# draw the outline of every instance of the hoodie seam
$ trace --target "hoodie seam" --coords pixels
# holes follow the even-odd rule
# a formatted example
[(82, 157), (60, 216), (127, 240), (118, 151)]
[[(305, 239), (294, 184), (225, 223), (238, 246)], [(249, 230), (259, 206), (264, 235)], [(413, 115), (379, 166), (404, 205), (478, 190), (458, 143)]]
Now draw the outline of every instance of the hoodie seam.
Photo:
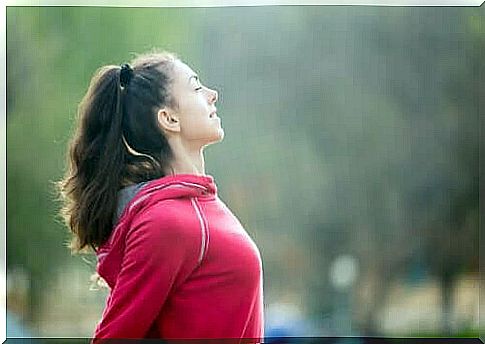
[(209, 240), (209, 232), (206, 220), (204, 216), (201, 208), (199, 203), (198, 202), (197, 198), (193, 197), (192, 196), (191, 201), (191, 202), (194, 208), (198, 218), (200, 226), (201, 232), (201, 243), (200, 252), (198, 260), (198, 265), (200, 265), (206, 254)]
[(204, 252), (204, 257), (201, 258), (204, 259), (207, 255), (208, 250), (209, 246), (210, 238), (210, 232), (208, 222), (206, 217), (199, 202), (200, 202), (200, 198), (198, 197), (196, 197), (194, 198), (200, 210), (201, 215), (205, 225), (205, 234), (206, 236)]

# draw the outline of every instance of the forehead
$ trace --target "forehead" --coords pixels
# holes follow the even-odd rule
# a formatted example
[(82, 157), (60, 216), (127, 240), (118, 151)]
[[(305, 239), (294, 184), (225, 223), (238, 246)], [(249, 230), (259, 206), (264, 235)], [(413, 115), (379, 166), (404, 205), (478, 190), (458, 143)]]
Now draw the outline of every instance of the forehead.
[(189, 83), (189, 78), (192, 76), (197, 75), (189, 66), (184, 63), (180, 61), (176, 61), (175, 64), (174, 72), (174, 76), (175, 82), (179, 84), (180, 85), (185, 85)]

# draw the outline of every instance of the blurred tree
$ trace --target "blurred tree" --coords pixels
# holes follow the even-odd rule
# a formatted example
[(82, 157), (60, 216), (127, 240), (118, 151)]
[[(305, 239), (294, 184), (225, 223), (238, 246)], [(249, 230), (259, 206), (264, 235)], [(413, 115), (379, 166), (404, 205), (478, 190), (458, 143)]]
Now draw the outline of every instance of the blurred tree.
[[(376, 335), (380, 330), (378, 319), (392, 282), (402, 279), (417, 265), (436, 276), (434, 257), (448, 257), (451, 251), (444, 248), (443, 241), (452, 239), (444, 226), (458, 230), (457, 224), (449, 215), (453, 208), (457, 219), (469, 218), (467, 234), (462, 230), (464, 242), (452, 241), (453, 250), (462, 250), (463, 262), (475, 259), (478, 249), (467, 244), (475, 233), (473, 227), (476, 181), (477, 116), (473, 107), (460, 107), (460, 117), (453, 99), (469, 104), (479, 97), (470, 89), (480, 90), (481, 85), (468, 85), (460, 90), (466, 97), (450, 91), (450, 85), (460, 85), (470, 79), (474, 67), (468, 64), (472, 55), (479, 60), (481, 53), (470, 40), (473, 35), (466, 22), (481, 9), (441, 8), (320, 8), (308, 6), (296, 8), (276, 8), (251, 9), (233, 14), (234, 9), (213, 9), (211, 24), (207, 26), (204, 43), (214, 48), (213, 54), (206, 56), (207, 73), (215, 80), (223, 80), (231, 91), (226, 94), (220, 108), (231, 110), (223, 119), (226, 127), (238, 129), (227, 133), (224, 146), (213, 149), (240, 157), (243, 163), (224, 165), (224, 174), (240, 180), (249, 189), (244, 193), (248, 203), (238, 200), (244, 222), (266, 234), (269, 247), (281, 245), (283, 234), (289, 234), (293, 240), (305, 240), (308, 251), (306, 278), (307, 306), (316, 318), (327, 318), (332, 312), (334, 292), (328, 282), (328, 266), (339, 253), (354, 253), (360, 258), (361, 274), (357, 288), (369, 290), (367, 297), (355, 306), (357, 328), (365, 334)], [(279, 250), (268, 248), (268, 256), (274, 252), (275, 256), (265, 260), (267, 275), (291, 289), (297, 283), (285, 281), (281, 264), (276, 257)], [(261, 181), (268, 164), (272, 172), (271, 185), (276, 195), (261, 197)], [(453, 280), (465, 270), (442, 264)], [(235, 19), (230, 22), (216, 20), (224, 15)], [(224, 47), (214, 42), (226, 41)], [(236, 200), (240, 196), (228, 194)]]
[[(324, 102), (329, 115), (336, 109), (341, 121), (346, 121), (347, 116), (362, 119), (361, 131), (353, 131), (350, 126), (344, 131), (329, 131), (324, 135), (318, 135), (317, 129), (328, 127), (332, 124), (323, 116), (321, 125), (310, 125), (306, 130), (314, 130), (311, 136), (324, 151), (328, 160), (335, 160), (336, 192), (334, 196), (342, 207), (342, 219), (359, 209), (360, 218), (353, 218), (348, 229), (358, 235), (348, 237), (349, 242), (338, 244), (334, 230), (319, 225), (309, 236), (334, 244), (341, 249), (351, 246), (359, 253), (366, 273), (370, 273), (375, 282), (370, 304), (359, 308), (367, 310), (362, 328), (364, 334), (379, 334), (377, 318), (384, 303), (391, 282), (401, 277), (410, 268), (411, 258), (415, 253), (424, 258), (422, 262), (432, 274), (440, 278), (443, 293), (444, 317), (443, 324), (444, 334), (451, 333), (447, 316), (451, 313), (453, 283), (459, 274), (474, 270), (469, 263), (477, 258), (478, 212), (478, 93), (483, 87), (483, 81), (476, 77), (483, 45), (483, 35), (471, 32), (467, 22), (473, 19), (477, 9), (466, 11), (442, 9), (438, 11), (407, 9), (360, 9), (350, 21), (351, 25), (349, 44), (344, 45), (349, 57), (345, 75), (352, 77), (352, 84), (340, 87), (338, 82), (333, 84), (333, 91), (325, 89)], [(321, 213), (326, 224), (336, 214), (333, 208), (331, 212)], [(330, 258), (323, 251), (314, 252), (321, 257), (322, 264), (328, 264)], [(311, 113), (312, 103), (308, 102), (299, 107), (300, 111)], [(339, 156), (343, 151), (350, 155), (347, 167), (346, 156)], [(326, 306), (313, 303), (318, 312)], [(320, 22), (316, 18), (311, 25), (319, 26)], [(364, 188), (363, 193), (357, 192), (359, 184)], [(450, 94), (450, 87), (458, 92)], [(328, 246), (315, 244), (328, 250)], [(459, 234), (460, 240), (453, 240)]]

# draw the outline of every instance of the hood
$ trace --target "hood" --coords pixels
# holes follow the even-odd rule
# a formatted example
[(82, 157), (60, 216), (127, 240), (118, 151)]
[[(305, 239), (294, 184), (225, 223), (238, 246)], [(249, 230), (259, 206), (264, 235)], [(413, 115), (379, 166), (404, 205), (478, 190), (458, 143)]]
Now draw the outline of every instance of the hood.
[(111, 234), (107, 242), (100, 247), (97, 252), (98, 263), (97, 268), (98, 273), (106, 282), (112, 289), (120, 269), (123, 256), (125, 236), (134, 217), (143, 209), (156, 203), (166, 199), (170, 199), (200, 197), (215, 198), (217, 195), (217, 189), (213, 177), (209, 175), (176, 174), (126, 187), (120, 190), (118, 196), (118, 203), (114, 221), (115, 225)]

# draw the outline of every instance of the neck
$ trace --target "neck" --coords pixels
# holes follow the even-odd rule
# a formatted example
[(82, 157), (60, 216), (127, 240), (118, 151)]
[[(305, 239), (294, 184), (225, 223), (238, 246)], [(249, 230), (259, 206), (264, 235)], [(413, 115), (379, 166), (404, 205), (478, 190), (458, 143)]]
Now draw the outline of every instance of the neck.
[(170, 145), (174, 154), (174, 158), (171, 163), (168, 169), (167, 174), (184, 174), (205, 175), (205, 165), (203, 151), (203, 147), (196, 148), (190, 147), (184, 145), (178, 140), (174, 140), (170, 142)]

